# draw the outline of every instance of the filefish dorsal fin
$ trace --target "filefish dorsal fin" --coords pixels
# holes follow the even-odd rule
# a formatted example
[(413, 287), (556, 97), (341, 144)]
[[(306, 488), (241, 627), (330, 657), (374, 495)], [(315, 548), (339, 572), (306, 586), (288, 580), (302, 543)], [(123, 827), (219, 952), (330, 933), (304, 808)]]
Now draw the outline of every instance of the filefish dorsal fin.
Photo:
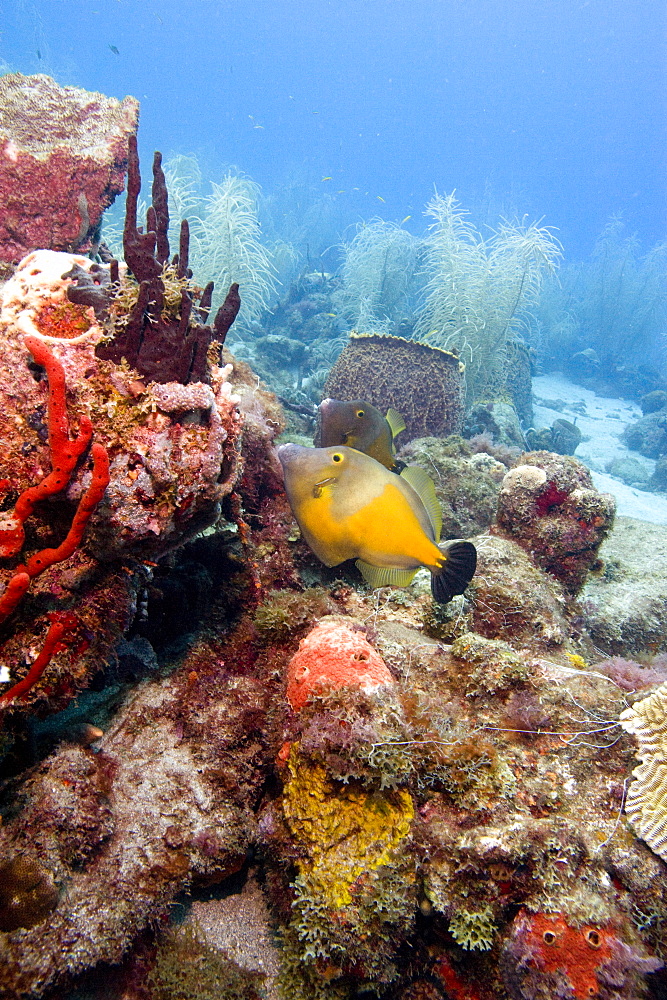
[(378, 567), (370, 564), (361, 559), (357, 559), (355, 564), (368, 584), (373, 588), (377, 588), (385, 586), (406, 587), (411, 583), (416, 573), (416, 569), (407, 570), (398, 568)]
[(389, 425), (393, 439), (402, 431), (406, 429), (406, 425), (403, 418), (399, 412), (392, 408), (389, 408), (386, 415), (386, 419)]
[(399, 475), (407, 482), (418, 495), (423, 504), (434, 532), (436, 545), (439, 541), (442, 527), (442, 511), (436, 495), (433, 481), (426, 471), (418, 466), (406, 466)]

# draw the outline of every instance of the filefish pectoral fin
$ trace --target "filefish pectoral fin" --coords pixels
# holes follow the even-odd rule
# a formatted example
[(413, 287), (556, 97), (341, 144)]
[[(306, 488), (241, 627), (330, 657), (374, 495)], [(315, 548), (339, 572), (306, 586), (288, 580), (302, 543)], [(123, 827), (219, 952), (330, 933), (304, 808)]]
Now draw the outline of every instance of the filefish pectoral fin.
[(400, 475), (412, 488), (418, 495), (425, 509), (433, 530), (436, 544), (439, 542), (442, 525), (442, 509), (437, 498), (433, 481), (426, 471), (420, 467), (408, 465), (401, 470)]
[(358, 558), (355, 564), (368, 584), (373, 588), (377, 588), (385, 586), (406, 587), (411, 583), (416, 573), (416, 569), (411, 569), (407, 570), (393, 567), (380, 567), (372, 565)]
[(401, 413), (390, 407), (387, 412), (386, 419), (389, 425), (393, 438), (406, 429), (406, 425)]
[(476, 570), (477, 558), (477, 552), (475, 547), (471, 542), (454, 540), (440, 547), (445, 558), (442, 566), (439, 570), (432, 573), (431, 586), (433, 596), (436, 601), (443, 604), (448, 603), (455, 596), (463, 593), (470, 582)]

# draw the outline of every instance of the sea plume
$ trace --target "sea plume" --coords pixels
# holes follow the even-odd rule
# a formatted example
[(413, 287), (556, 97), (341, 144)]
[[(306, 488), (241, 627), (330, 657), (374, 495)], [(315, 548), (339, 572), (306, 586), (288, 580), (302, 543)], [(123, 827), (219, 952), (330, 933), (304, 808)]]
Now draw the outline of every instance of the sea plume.
[(427, 207), (426, 214), (434, 219), (425, 246), (425, 297), (415, 328), (416, 338), (441, 348), (458, 350), (467, 366), (468, 398), (470, 403), (480, 399), (496, 399), (503, 395), (512, 341), (521, 337), (529, 310), (537, 303), (543, 276), (554, 270), (561, 255), (560, 245), (548, 228), (532, 223), (504, 220), (486, 241), (467, 218), (452, 192), (445, 196), (436, 194)]

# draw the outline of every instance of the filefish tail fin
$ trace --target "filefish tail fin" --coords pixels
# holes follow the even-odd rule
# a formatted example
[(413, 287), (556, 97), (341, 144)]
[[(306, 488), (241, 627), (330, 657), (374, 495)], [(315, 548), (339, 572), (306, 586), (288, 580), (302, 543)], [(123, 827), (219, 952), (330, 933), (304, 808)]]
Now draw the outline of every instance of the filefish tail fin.
[(449, 602), (455, 596), (463, 593), (470, 582), (476, 570), (477, 558), (477, 552), (475, 547), (471, 542), (455, 540), (440, 546), (444, 561), (439, 570), (432, 572), (431, 588), (434, 599), (438, 602), (444, 604)]

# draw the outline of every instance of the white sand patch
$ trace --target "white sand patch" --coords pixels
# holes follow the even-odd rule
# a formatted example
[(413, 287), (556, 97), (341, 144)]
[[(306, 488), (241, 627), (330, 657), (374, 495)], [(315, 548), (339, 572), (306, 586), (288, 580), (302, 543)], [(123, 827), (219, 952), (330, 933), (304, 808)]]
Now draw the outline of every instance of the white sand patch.
[(574, 455), (592, 470), (595, 486), (602, 491), (613, 494), (617, 498), (618, 514), (658, 524), (667, 524), (667, 495), (654, 493), (628, 485), (608, 474), (608, 467), (614, 459), (629, 458), (636, 459), (651, 475), (655, 462), (628, 448), (621, 442), (620, 436), (626, 425), (642, 416), (640, 406), (630, 401), (598, 396), (594, 391), (577, 385), (558, 372), (533, 378), (535, 428), (549, 427), (558, 417), (577, 424), (582, 433), (583, 438)]

